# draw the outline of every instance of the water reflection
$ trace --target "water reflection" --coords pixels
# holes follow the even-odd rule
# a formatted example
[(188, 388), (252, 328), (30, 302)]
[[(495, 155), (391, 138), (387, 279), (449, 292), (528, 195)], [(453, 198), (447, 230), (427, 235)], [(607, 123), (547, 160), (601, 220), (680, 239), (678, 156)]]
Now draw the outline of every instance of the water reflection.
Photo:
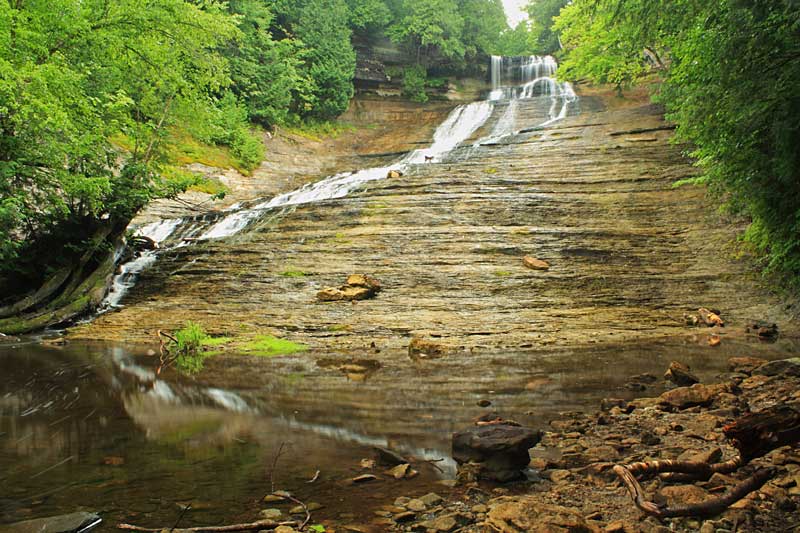
[[(495, 411), (526, 424), (541, 428), (560, 411), (594, 408), (602, 397), (656, 395), (664, 388), (660, 382), (644, 393), (624, 387), (631, 376), (647, 372), (660, 375), (673, 358), (687, 363), (706, 381), (723, 372), (726, 359), (734, 355), (785, 356), (795, 346), (726, 343), (714, 351), (699, 343), (675, 342), (566, 352), (460, 353), (441, 360), (414, 362), (401, 354), (381, 355), (381, 362), (363, 381), (352, 381), (334, 365), (336, 354), (312, 354), (268, 360), (233, 356), (210, 359), (207, 372), (194, 379), (171, 375), (159, 380), (152, 369), (152, 358), (120, 346), (72, 345), (63, 348), (35, 345), (0, 346), (0, 522), (85, 510), (105, 513), (107, 531), (120, 519), (155, 526), (174, 523), (182, 504), (192, 502), (192, 510), (181, 522), (183, 526), (216, 524), (256, 518), (262, 496), (273, 486), (323, 504), (319, 519), (347, 512), (369, 516), (372, 508), (364, 502), (386, 503), (400, 493), (419, 494), (431, 489), (443, 494), (445, 488), (435, 485), (438, 476), (452, 476), (454, 464), (445, 462), (444, 475), (418, 462), (422, 475), (412, 481), (385, 481), (373, 486), (347, 486), (345, 481), (362, 472), (359, 460), (371, 456), (371, 446), (380, 445), (417, 458), (449, 460), (450, 434), (484, 412), (477, 400), (490, 400)], [(271, 464), (282, 445), (285, 450), (274, 473)], [(312, 485), (306, 483), (318, 469), (322, 476)]]

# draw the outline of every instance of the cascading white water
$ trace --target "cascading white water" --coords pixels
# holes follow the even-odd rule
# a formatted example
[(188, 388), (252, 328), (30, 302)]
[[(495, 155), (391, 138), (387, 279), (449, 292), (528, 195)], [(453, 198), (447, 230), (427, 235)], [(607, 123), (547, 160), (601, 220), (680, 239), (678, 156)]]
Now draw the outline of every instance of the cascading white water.
[[(139, 274), (146, 268), (156, 261), (156, 250), (145, 250), (138, 257), (121, 265), (119, 272), (114, 277), (110, 289), (100, 306), (100, 310), (107, 310), (118, 306), (125, 293), (134, 285)], [(133, 232), (136, 236), (149, 238), (157, 245), (168, 239), (177, 228), (184, 222), (181, 218), (158, 221), (144, 226)]]
[[(515, 133), (518, 101), (539, 97), (550, 97), (551, 103), (548, 112), (548, 120), (536, 126), (543, 126), (565, 118), (571, 105), (577, 98), (570, 84), (566, 82), (559, 82), (554, 78), (558, 65), (554, 58), (550, 56), (507, 57), (491, 56), (491, 74), (492, 90), (488, 98), (493, 102), (508, 101), (507, 107), (488, 136), (478, 141), (475, 145), (495, 143)], [(513, 85), (503, 83), (508, 79)]]
[(459, 106), (451, 112), (447, 118), (435, 131), (433, 144), (428, 148), (413, 151), (393, 165), (337, 174), (317, 182), (306, 185), (294, 191), (277, 196), (252, 208), (233, 212), (215, 224), (198, 238), (202, 240), (228, 237), (238, 233), (265, 210), (290, 205), (297, 205), (344, 197), (367, 182), (386, 178), (390, 170), (406, 171), (410, 165), (425, 163), (426, 161), (437, 162), (471, 136), (490, 117), (493, 107), (490, 102), (483, 101)]
[[(491, 56), (491, 73), (492, 89), (487, 100), (459, 106), (453, 110), (435, 132), (432, 145), (425, 149), (415, 150), (391, 165), (341, 173), (278, 196), (249, 208), (232, 206), (226, 210), (226, 215), (209, 226), (207, 222), (195, 220), (182, 227), (186, 221), (179, 219), (167, 220), (141, 227), (136, 233), (151, 238), (157, 245), (170, 238), (173, 248), (185, 247), (189, 242), (223, 238), (235, 235), (271, 209), (344, 197), (368, 182), (385, 178), (390, 170), (406, 171), (413, 165), (442, 161), (446, 156), (474, 134), (490, 118), (498, 103), (508, 101), (507, 106), (489, 136), (477, 142), (474, 146), (497, 141), (514, 133), (519, 100), (545, 96), (552, 99), (548, 120), (537, 126), (542, 126), (563, 118), (568, 114), (569, 104), (578, 99), (569, 84), (557, 82), (553, 77), (557, 68), (557, 62), (550, 56), (541, 57), (535, 56), (516, 58)], [(144, 251), (135, 259), (121, 266), (120, 271), (114, 278), (113, 286), (100, 308), (106, 310), (117, 306), (128, 289), (133, 286), (139, 274), (156, 260), (156, 251)], [(515, 85), (504, 85), (507, 81)]]

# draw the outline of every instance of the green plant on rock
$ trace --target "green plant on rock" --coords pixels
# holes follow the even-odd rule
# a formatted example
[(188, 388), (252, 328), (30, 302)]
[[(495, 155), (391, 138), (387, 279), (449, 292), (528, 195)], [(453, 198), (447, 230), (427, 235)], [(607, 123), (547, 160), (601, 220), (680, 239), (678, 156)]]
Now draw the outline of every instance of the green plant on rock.
[(206, 358), (222, 353), (221, 349), (211, 350), (207, 348), (218, 348), (233, 340), (229, 337), (211, 337), (201, 325), (189, 320), (182, 329), (175, 331), (172, 335), (164, 334), (169, 341), (162, 349), (162, 367), (174, 365), (179, 371), (189, 374), (196, 373), (202, 370)]
[(405, 69), (403, 73), (403, 94), (413, 101), (420, 103), (424, 103), (428, 101), (428, 97), (425, 90), (426, 80), (426, 69), (421, 65), (414, 65)]
[(252, 341), (242, 346), (242, 351), (250, 355), (265, 357), (272, 357), (280, 355), (285, 355), (305, 351), (309, 348), (305, 345), (267, 335), (259, 335)]

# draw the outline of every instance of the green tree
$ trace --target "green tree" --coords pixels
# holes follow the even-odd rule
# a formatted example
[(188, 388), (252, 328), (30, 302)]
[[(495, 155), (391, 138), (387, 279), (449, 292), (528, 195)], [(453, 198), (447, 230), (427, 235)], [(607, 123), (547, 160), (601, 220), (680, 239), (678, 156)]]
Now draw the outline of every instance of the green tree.
[(530, 26), (527, 21), (522, 21), (514, 29), (508, 29), (502, 33), (494, 46), (490, 49), (494, 55), (515, 56), (521, 56), (532, 55), (538, 51), (536, 47), (532, 45)]
[[(0, 281), (4, 294), (15, 294), (38, 282), (46, 273), (42, 263), (57, 268), (98, 247), (105, 249), (100, 235), (122, 231), (132, 216), (153, 197), (175, 194), (175, 187), (160, 177), (161, 150), (176, 110), (184, 101), (210, 101), (210, 95), (228, 83), (224, 59), (215, 52), (224, 42), (237, 36), (236, 25), (213, 0), (205, 2), (203, 9), (182, 0), (163, 0), (144, 7), (139, 0), (53, 0), (46, 2), (14, 2), (0, 0), (0, 257)], [(124, 138), (129, 150), (120, 150), (111, 140)]]
[[(800, 96), (796, 93), (800, 82), (800, 11), (795, 0), (711, 0), (705, 3), (689, 0), (574, 0), (559, 16), (556, 27), (560, 29), (567, 52), (562, 75), (619, 83), (658, 68), (663, 78), (655, 97), (666, 105), (668, 117), (677, 124), (676, 139), (694, 145), (692, 154), (704, 171), (703, 180), (725, 200), (728, 207), (750, 217), (752, 222), (744, 237), (763, 253), (765, 269), (789, 273), (796, 287), (800, 287), (800, 150)], [(592, 57), (604, 53), (604, 59)]]
[(471, 59), (481, 53), (488, 53), (496, 49), (501, 34), (509, 29), (502, 3), (498, 0), (459, 0), (459, 11), (464, 20), (462, 35), (466, 56)]
[(388, 5), (382, 0), (347, 0), (347, 6), (349, 13), (350, 27), (362, 37), (367, 37), (374, 36), (382, 31), (391, 22), (392, 14)]
[(530, 45), (538, 54), (550, 54), (554, 53), (560, 49), (559, 35), (557, 30), (553, 26), (553, 19), (558, 15), (562, 8), (568, 4), (570, 0), (532, 0), (528, 5), (527, 10), (530, 22)]
[(326, 120), (334, 118), (346, 110), (354, 93), (352, 82), (355, 70), (355, 54), (351, 42), (350, 16), (345, 0), (301, 0), (295, 1), (279, 0), (274, 3), (275, 12), (280, 15), (278, 22), (284, 30), (298, 39), (303, 47), (298, 56), (304, 62), (301, 70), (304, 80), (294, 104), (299, 115), (313, 118)]
[(252, 121), (265, 125), (282, 124), (287, 121), (293, 102), (302, 89), (303, 79), (299, 71), (303, 67), (300, 58), (301, 46), (297, 41), (287, 37), (275, 40), (270, 31), (274, 17), (268, 6), (260, 0), (232, 0), (227, 3), (229, 11), (240, 18), (239, 27), (244, 34), (239, 41), (230, 41), (228, 45), (222, 52), (229, 59), (231, 75), (233, 82), (232, 90), (239, 96), (246, 105), (248, 116)]
[(466, 51), (465, 45), (462, 39), (462, 32), (464, 28), (464, 20), (459, 12), (458, 5), (455, 0), (403, 0), (399, 18), (388, 28), (388, 35), (394, 42), (404, 44), (414, 55), (417, 64), (427, 65), (429, 57), (436, 52), (447, 58), (462, 58)]

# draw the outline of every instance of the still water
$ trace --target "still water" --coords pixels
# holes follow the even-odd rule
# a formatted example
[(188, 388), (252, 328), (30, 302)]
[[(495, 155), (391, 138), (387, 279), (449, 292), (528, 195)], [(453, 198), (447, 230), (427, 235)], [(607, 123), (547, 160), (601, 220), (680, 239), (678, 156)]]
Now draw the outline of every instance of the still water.
[[(664, 388), (660, 380), (643, 393), (625, 387), (631, 377), (646, 372), (660, 375), (673, 358), (688, 363), (705, 381), (725, 371), (727, 357), (750, 354), (774, 359), (797, 351), (793, 345), (730, 342), (713, 350), (699, 342), (685, 341), (556, 353), (461, 354), (457, 357), (422, 363), (403, 358), (388, 358), (364, 379), (354, 381), (336, 368), (337, 355), (308, 353), (268, 360), (229, 355), (211, 360), (203, 373), (193, 379), (170, 372), (156, 377), (153, 359), (144, 348), (94, 344), (43, 345), (35, 342), (0, 345), (0, 524), (81, 510), (98, 512), (106, 519), (100, 530), (110, 531), (120, 521), (151, 527), (172, 526), (186, 504), (192, 505), (180, 522), (183, 527), (257, 520), (263, 497), (273, 489), (290, 491), (304, 501), (322, 504), (313, 521), (337, 520), (369, 523), (373, 510), (401, 495), (420, 495), (432, 490), (446, 496), (448, 489), (438, 482), (455, 476), (449, 456), (449, 435), (486, 411), (476, 403), (487, 398), (502, 415), (539, 428), (562, 411), (594, 409), (602, 397), (628, 397), (658, 394)], [(375, 444), (417, 459), (418, 478), (399, 481), (387, 478), (361, 485), (348, 481), (361, 473), (382, 474), (383, 469), (364, 470), (360, 461), (372, 457)]]

